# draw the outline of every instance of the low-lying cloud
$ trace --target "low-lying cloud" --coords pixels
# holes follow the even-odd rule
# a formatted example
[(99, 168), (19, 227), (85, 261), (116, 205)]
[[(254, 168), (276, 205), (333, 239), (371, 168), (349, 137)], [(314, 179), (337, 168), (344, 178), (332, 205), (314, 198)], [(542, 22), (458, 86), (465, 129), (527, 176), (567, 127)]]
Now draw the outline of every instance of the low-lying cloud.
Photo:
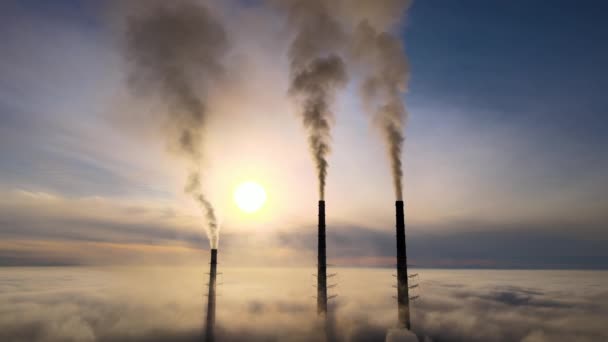
[[(78, 268), (45, 269), (15, 268), (0, 270), (0, 341), (200, 341), (203, 329), (204, 298), (201, 291), (205, 271), (200, 268), (135, 268)], [(608, 293), (601, 287), (608, 279), (605, 272), (541, 271), (455, 271), (419, 269), (420, 299), (412, 303), (412, 322), (414, 331), (435, 341), (451, 342), (464, 341), (508, 342), (598, 341), (608, 338), (603, 319), (608, 313)], [(315, 341), (323, 339), (325, 334), (316, 320), (310, 269), (252, 268), (224, 268), (218, 297), (217, 336), (219, 341)], [(338, 273), (337, 299), (331, 302), (329, 341), (384, 341), (387, 332), (396, 325), (396, 306), (392, 297), (391, 270), (337, 268), (332, 271)]]

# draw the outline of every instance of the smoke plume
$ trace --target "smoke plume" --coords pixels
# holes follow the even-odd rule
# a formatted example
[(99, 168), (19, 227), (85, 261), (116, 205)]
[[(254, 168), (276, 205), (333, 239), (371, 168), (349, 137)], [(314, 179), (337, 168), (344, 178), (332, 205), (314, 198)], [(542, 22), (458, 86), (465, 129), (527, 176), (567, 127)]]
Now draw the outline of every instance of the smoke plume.
[[(367, 108), (373, 115), (375, 123), (379, 125), (385, 140), (391, 165), (396, 200), (402, 200), (402, 180), (403, 174), (401, 157), (404, 139), (404, 128), (407, 114), (402, 97), (407, 88), (407, 84), (409, 76), (409, 65), (401, 40), (390, 32), (387, 27), (398, 20), (387, 18), (381, 19), (387, 24), (385, 28), (380, 25), (372, 25), (370, 20), (363, 18), (358, 24), (354, 31), (352, 45), (352, 51), (356, 60), (361, 64), (365, 74), (361, 88), (362, 96)], [(370, 6), (384, 6), (385, 2), (391, 3), (389, 7), (394, 8), (393, 15), (399, 16), (404, 13), (411, 1), (384, 0), (386, 1), (365, 2)]]
[(296, 0), (287, 4), (289, 12), (288, 16), (289, 22), (296, 30), (296, 35), (289, 50), (291, 82), (289, 92), (291, 96), (298, 100), (303, 123), (309, 134), (309, 143), (316, 166), (319, 183), (319, 193), (320, 199), (324, 199), (324, 195), (328, 164), (327, 157), (330, 150), (330, 132), (333, 116), (330, 108), (337, 89), (346, 83), (347, 77), (343, 59), (337, 54), (344, 41), (344, 36), (339, 24), (332, 14), (326, 1), (318, 0)]
[(199, 177), (201, 172), (192, 172), (188, 180), (185, 190), (186, 192), (191, 194), (198, 202), (205, 213), (208, 227), (207, 232), (211, 247), (212, 248), (217, 248), (219, 240), (219, 226), (216, 218), (214, 209), (201, 190), (201, 185)]
[(173, 149), (186, 159), (190, 165), (190, 175), (185, 189), (199, 204), (205, 213), (212, 249), (217, 247), (218, 229), (213, 208), (202, 192), (201, 188), (199, 168), (202, 160), (202, 146), (205, 123), (208, 113), (206, 106), (207, 93), (210, 82), (217, 81), (222, 72), (221, 60), (227, 49), (228, 43), (226, 34), (222, 26), (204, 6), (191, 1), (147, 2), (145, 10), (130, 18), (127, 27), (127, 57), (130, 64), (130, 84), (137, 93), (149, 93), (159, 96), (167, 103), (168, 109), (165, 116), (165, 132)]

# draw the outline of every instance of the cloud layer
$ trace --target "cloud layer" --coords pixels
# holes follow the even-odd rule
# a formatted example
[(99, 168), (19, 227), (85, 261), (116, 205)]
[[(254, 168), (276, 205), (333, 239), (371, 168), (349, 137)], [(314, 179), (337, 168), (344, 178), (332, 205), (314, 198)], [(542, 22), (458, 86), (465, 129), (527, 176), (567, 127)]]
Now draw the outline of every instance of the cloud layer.
[[(122, 200), (100, 197), (69, 198), (51, 194), (22, 191), (0, 192), (0, 265), (88, 265), (95, 264), (116, 265), (136, 263), (166, 263), (199, 262), (205, 259), (205, 239), (195, 205), (190, 208), (170, 201)], [(449, 232), (436, 233), (437, 227), (417, 224), (407, 225), (408, 256), (411, 262), (420, 267), (473, 268), (517, 268), (606, 269), (608, 257), (606, 241), (601, 238), (587, 239), (570, 232), (571, 226), (553, 227), (531, 227), (527, 229), (511, 226), (495, 228), (489, 231), (479, 221)], [(226, 245), (221, 248), (225, 261), (234, 266), (258, 266), (262, 265), (285, 266), (306, 266), (315, 264), (316, 243), (315, 222), (289, 227), (265, 226), (261, 228), (247, 229), (233, 223), (227, 224), (225, 234)], [(391, 267), (395, 263), (394, 232), (392, 225), (379, 229), (358, 225), (331, 222), (328, 226), (328, 255), (330, 263), (345, 266), (370, 266)]]
[[(48, 269), (16, 268), (0, 270), (0, 340), (9, 341), (200, 341), (204, 317), (202, 289), (205, 271), (199, 268), (132, 268), (60, 268)], [(608, 311), (608, 294), (603, 286), (608, 279), (605, 272), (448, 271), (419, 269), (420, 299), (414, 302), (412, 310), (414, 331), (435, 341), (523, 341), (527, 342), (584, 341), (599, 341), (608, 338), (603, 321)], [(304, 268), (289, 269), (273, 268), (223, 268), (217, 308), (218, 339), (224, 341), (281, 341), (287, 339), (294, 341), (315, 341), (324, 336), (315, 318), (311, 270)], [(393, 278), (390, 270), (357, 269), (334, 269), (338, 274), (337, 299), (332, 302), (329, 335), (332, 341), (382, 341), (396, 322), (396, 310), (391, 285)]]

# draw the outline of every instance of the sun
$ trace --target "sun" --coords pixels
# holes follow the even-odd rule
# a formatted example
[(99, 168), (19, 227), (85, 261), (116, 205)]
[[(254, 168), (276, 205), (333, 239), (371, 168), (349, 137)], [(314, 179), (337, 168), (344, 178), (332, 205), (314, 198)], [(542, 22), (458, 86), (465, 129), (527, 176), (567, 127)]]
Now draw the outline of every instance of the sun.
[(234, 200), (238, 207), (243, 211), (247, 213), (252, 213), (258, 211), (265, 203), (267, 198), (266, 193), (263, 187), (259, 184), (255, 182), (251, 181), (247, 181), (238, 185), (234, 192)]

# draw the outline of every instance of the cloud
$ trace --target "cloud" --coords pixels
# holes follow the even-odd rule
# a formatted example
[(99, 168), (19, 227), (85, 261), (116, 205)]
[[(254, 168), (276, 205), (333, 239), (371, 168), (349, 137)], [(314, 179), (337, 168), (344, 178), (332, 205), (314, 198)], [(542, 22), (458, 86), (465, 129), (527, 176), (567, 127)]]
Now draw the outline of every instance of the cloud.
[[(37, 265), (155, 263), (198, 262), (206, 257), (204, 230), (196, 207), (191, 203), (96, 197), (66, 197), (56, 194), (16, 190), (0, 193), (0, 265)], [(590, 240), (568, 233), (555, 234), (556, 227), (549, 230), (507, 226), (489, 232), (481, 228), (457, 229), (449, 233), (434, 233), (433, 228), (422, 225), (407, 226), (408, 255), (410, 262), (420, 267), (474, 268), (578, 268), (599, 269), (608, 268), (607, 241), (600, 239)], [(222, 248), (222, 260), (228, 264), (258, 266), (313, 265), (316, 251), (316, 231), (309, 226), (301, 225), (287, 229), (270, 227), (265, 230), (248, 230), (239, 228), (236, 224), (226, 223), (224, 236), (227, 243)], [(329, 263), (345, 266), (368, 266), (391, 267), (395, 262), (394, 232), (392, 227), (383, 230), (351, 225), (329, 224), (327, 233)]]
[(176, 261), (186, 254), (197, 255), (205, 244), (204, 232), (196, 217), (179, 208), (159, 201), (131, 200), (118, 200), (110, 198), (92, 197), (69, 198), (47, 193), (35, 193), (23, 191), (4, 192), (0, 203), (0, 235), (3, 239), (0, 243), (0, 264), (5, 265), (94, 264), (112, 264), (151, 259), (167, 258)]
[(412, 333), (412, 332), (406, 329), (392, 329), (394, 330), (389, 330), (386, 337), (386, 342), (418, 342), (419, 340), (416, 335)]
[[(575, 286), (556, 286), (551, 289), (548, 284), (555, 275), (547, 272), (537, 275), (531, 273), (519, 274), (515, 271), (506, 271), (505, 275), (511, 272), (518, 282), (527, 283), (537, 277), (534, 290), (515, 286), (506, 289), (496, 277), (485, 284), (479, 279), (460, 283), (461, 288), (457, 289), (436, 283), (430, 296), (418, 304), (418, 327), (435, 340), (445, 341), (521, 341), (526, 339), (544, 341), (591, 341), (602, 340), (606, 335), (599, 326), (596, 316), (599, 312), (605, 313), (608, 296), (606, 292), (589, 295), (579, 294)], [(564, 272), (559, 278), (563, 281), (571, 276), (575, 277), (581, 274)], [(485, 275), (489, 278), (500, 276), (499, 272)]]
[[(42, 269), (20, 268), (3, 269), (0, 284), (0, 340), (8, 341), (199, 341), (203, 330), (204, 299), (201, 292), (204, 275), (202, 269), (191, 267), (169, 267), (79, 268)], [(603, 321), (608, 311), (608, 293), (593, 285), (606, 278), (603, 272), (589, 272), (453, 271), (420, 269), (421, 299), (413, 302), (412, 323), (416, 334), (442, 342), (472, 341), (534, 341), (598, 341), (608, 338)], [(217, 308), (218, 340), (225, 341), (316, 341), (323, 336), (321, 326), (316, 320), (314, 301), (306, 294), (314, 293), (309, 269), (263, 268), (223, 268)], [(335, 341), (382, 341), (396, 324), (396, 306), (392, 298), (391, 270), (355, 269), (336, 269), (340, 276), (339, 298), (331, 303), (330, 338)], [(576, 284), (566, 282), (570, 277), (576, 277)], [(560, 305), (528, 305), (542, 302)], [(508, 298), (530, 298), (525, 301), (504, 299)]]
[[(528, 230), (524, 227), (508, 226), (490, 230), (482, 228), (477, 223), (469, 229), (462, 228), (449, 232), (435, 233), (433, 228), (422, 225), (407, 227), (407, 245), (410, 262), (420, 267), (477, 268), (575, 268), (604, 269), (608, 267), (607, 241), (600, 239), (592, 240), (578, 237), (568, 233), (556, 234), (554, 230), (540, 229), (532, 229)], [(343, 265), (380, 266), (391, 267), (395, 262), (395, 243), (393, 230), (379, 230), (356, 226), (344, 226), (338, 225), (328, 227), (327, 237), (330, 262)], [(314, 251), (316, 247), (316, 234), (303, 229), (296, 231), (278, 232), (279, 245), (288, 246), (294, 249)], [(534, 247), (543, 245), (542, 249)]]

